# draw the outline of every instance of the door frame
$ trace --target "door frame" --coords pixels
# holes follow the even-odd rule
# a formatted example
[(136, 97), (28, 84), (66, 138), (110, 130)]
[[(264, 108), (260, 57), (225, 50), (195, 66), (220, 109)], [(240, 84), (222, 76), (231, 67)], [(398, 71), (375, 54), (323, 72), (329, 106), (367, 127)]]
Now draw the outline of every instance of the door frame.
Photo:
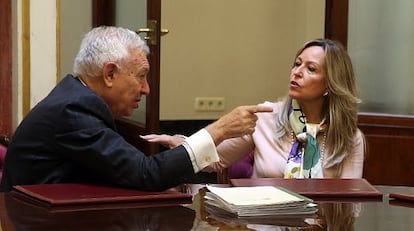
[(325, 0), (325, 38), (327, 38), (341, 42), (344, 47), (347, 48), (348, 26), (348, 18), (349, 0)]
[[(128, 142), (147, 154), (154, 154), (159, 152), (159, 145), (154, 143), (149, 143), (139, 138), (139, 134), (158, 133), (160, 130), (159, 114), (160, 94), (160, 33), (155, 33), (157, 44), (155, 45), (149, 45), (151, 53), (148, 56), (148, 60), (150, 64), (150, 70), (148, 80), (151, 89), (150, 94), (146, 96), (146, 109), (145, 124), (125, 118), (116, 120), (118, 130)], [(112, 26), (115, 25), (115, 14), (116, 0), (92, 0), (92, 23), (93, 27), (104, 25)], [(157, 20), (156, 31), (161, 32), (161, 0), (149, 0), (147, 3), (147, 20)]]

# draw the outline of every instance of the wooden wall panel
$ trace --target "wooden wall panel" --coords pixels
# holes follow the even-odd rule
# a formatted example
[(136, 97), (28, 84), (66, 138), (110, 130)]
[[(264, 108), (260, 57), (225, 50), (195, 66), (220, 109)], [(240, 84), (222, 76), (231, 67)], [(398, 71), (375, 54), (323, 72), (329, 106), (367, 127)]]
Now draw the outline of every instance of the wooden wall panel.
[(344, 47), (347, 47), (348, 21), (348, 12), (349, 0), (325, 0), (325, 38), (327, 38), (341, 42)]
[(366, 137), (367, 143), (367, 154), (364, 166), (364, 176), (371, 184), (384, 185), (403, 185), (414, 186), (414, 116), (408, 116), (384, 115), (372, 114), (359, 114), (359, 127)]
[(4, 134), (9, 135), (13, 132), (11, 131), (12, 127), (11, 125), (12, 121), (12, 32), (11, 9), (11, 0), (0, 0), (0, 48), (1, 52), (0, 59), (0, 116), (0, 134)]

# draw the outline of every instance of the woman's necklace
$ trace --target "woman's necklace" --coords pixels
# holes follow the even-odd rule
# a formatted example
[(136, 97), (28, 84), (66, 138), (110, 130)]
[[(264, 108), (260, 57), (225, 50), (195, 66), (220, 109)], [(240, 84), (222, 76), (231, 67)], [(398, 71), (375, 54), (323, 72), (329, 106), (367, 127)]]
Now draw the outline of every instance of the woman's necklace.
[[(320, 160), (322, 164), (322, 167), (325, 159), (324, 156), (325, 150), (325, 146), (327, 134), (327, 131), (325, 131), (324, 130), (323, 135), (322, 145), (320, 145), (320, 151), (321, 157), (320, 155)], [(290, 132), (291, 138), (291, 143), (292, 145), (296, 142), (297, 138), (294, 133), (292, 129)], [(299, 135), (301, 135), (300, 133)]]

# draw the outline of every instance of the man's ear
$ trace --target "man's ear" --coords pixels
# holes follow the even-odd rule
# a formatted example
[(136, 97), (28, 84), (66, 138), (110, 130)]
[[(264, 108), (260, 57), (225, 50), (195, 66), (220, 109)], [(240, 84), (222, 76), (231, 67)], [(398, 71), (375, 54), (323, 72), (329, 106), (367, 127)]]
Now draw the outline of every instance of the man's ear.
[(106, 86), (111, 87), (113, 83), (114, 77), (118, 67), (117, 67), (116, 63), (110, 62), (109, 62), (105, 64), (103, 68), (103, 79)]

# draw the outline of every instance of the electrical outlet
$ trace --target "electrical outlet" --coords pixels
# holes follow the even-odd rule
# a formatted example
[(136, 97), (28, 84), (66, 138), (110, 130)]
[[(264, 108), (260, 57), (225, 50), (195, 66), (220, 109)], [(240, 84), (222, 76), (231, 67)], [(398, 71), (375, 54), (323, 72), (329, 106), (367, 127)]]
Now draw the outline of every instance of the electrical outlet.
[(195, 100), (195, 110), (198, 111), (224, 111), (225, 105), (224, 97), (196, 97)]

